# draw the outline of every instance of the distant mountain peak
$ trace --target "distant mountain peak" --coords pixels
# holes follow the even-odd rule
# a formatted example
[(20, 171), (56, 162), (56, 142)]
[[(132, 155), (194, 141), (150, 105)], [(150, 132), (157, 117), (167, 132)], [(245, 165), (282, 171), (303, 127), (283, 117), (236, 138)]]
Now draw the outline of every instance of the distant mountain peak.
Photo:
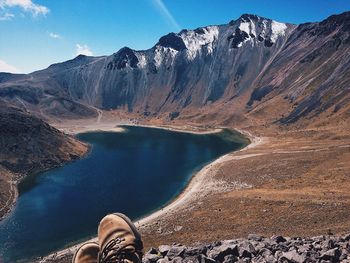
[(88, 56), (81, 54), (80, 54), (74, 58), (74, 60), (78, 60), (86, 58)]
[(186, 46), (183, 40), (178, 34), (174, 33), (170, 33), (160, 38), (157, 44), (163, 47), (168, 47), (173, 49), (177, 51), (181, 51), (186, 49)]
[(242, 14), (239, 19), (239, 20), (248, 22), (252, 20), (255, 21), (260, 20), (258, 19), (263, 19), (268, 20), (268, 19), (260, 17), (260, 16), (253, 14)]
[(109, 70), (113, 70), (117, 69), (118, 70), (126, 68), (126, 67), (137, 68), (139, 61), (136, 55), (135, 54), (134, 50), (128, 47), (122, 47), (118, 52), (114, 54), (112, 60), (107, 64), (106, 68)]
[(245, 103), (246, 108), (239, 108), (249, 114), (261, 114), (265, 111), (277, 120), (281, 118), (279, 112), (271, 109), (275, 99), (288, 107), (283, 116), (283, 122), (293, 122), (305, 116), (311, 117), (327, 108), (339, 114), (346, 110), (348, 99), (348, 88), (350, 81), (350, 70), (348, 56), (350, 49), (350, 11), (339, 15), (332, 16), (321, 22), (310, 23), (297, 26), (289, 23), (282, 23), (252, 14), (243, 14), (229, 24), (215, 25), (183, 30), (178, 33), (170, 33), (162, 37), (152, 48), (138, 51), (125, 46), (111, 56), (93, 57), (81, 55), (72, 60), (52, 65), (47, 69), (24, 76), (0, 75), (0, 96), (23, 108), (23, 103), (45, 114), (56, 116), (63, 110), (70, 116), (71, 106), (66, 101), (78, 101), (73, 106), (87, 113), (83, 104), (109, 109), (125, 108), (129, 111), (142, 112), (146, 107), (148, 112), (158, 113), (179, 112), (186, 108), (190, 110), (208, 106), (216, 102), (218, 106), (233, 105), (222, 112), (234, 112)]
[(227, 38), (230, 42), (230, 47), (235, 48), (241, 47), (244, 43), (249, 41), (252, 45), (257, 44), (263, 42), (265, 47), (269, 48), (273, 46), (277, 42), (279, 38), (284, 37), (289, 26), (287, 24), (279, 22), (252, 14), (242, 14), (237, 20), (233, 20), (228, 24), (232, 27), (234, 27), (234, 32)]

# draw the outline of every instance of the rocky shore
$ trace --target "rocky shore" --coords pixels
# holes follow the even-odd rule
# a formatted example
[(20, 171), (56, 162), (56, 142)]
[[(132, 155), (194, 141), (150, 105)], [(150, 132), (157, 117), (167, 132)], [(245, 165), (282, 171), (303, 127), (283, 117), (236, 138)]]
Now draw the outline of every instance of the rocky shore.
[(190, 247), (179, 244), (167, 245), (163, 245), (156, 248), (152, 248), (143, 256), (143, 263), (164, 263), (171, 262), (178, 263), (182, 262), (205, 263), (225, 262), (223, 263), (238, 262), (279, 262), (284, 263), (325, 262), (350, 262), (350, 234), (343, 236), (318, 236), (310, 238), (301, 238), (299, 237), (293, 238), (278, 236), (267, 238), (258, 235), (250, 234), (247, 239), (240, 239), (220, 241), (208, 244), (199, 244)]

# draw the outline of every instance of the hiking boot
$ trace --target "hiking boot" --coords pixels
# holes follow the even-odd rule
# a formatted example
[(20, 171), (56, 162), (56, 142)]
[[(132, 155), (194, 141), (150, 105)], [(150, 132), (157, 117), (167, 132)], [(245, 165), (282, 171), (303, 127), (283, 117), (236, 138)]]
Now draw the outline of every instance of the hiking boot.
[(99, 263), (113, 263), (117, 262), (134, 263), (138, 263), (142, 262), (142, 253), (143, 245), (140, 234), (137, 230), (135, 226), (128, 217), (124, 215), (119, 213), (111, 214), (104, 217), (101, 221), (99, 225), (98, 232), (98, 236), (100, 248), (100, 252), (98, 258)]
[(99, 247), (98, 243), (94, 242), (88, 242), (84, 244), (76, 251), (76, 252), (72, 260), (72, 263), (97, 263), (98, 261)]

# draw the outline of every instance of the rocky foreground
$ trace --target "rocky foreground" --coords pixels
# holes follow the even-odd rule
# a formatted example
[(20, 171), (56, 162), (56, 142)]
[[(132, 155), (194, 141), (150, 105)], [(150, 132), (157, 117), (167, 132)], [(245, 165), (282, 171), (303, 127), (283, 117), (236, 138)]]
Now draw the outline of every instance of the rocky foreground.
[(247, 239), (240, 239), (221, 241), (209, 244), (201, 244), (191, 247), (175, 244), (171, 246), (163, 245), (158, 248), (152, 248), (143, 256), (143, 263), (189, 262), (212, 263), (219, 262), (293, 262), (297, 263), (308, 262), (350, 262), (350, 234), (344, 236), (320, 236), (309, 238), (291, 238), (279, 236), (275, 236), (268, 238), (256, 235), (249, 235)]

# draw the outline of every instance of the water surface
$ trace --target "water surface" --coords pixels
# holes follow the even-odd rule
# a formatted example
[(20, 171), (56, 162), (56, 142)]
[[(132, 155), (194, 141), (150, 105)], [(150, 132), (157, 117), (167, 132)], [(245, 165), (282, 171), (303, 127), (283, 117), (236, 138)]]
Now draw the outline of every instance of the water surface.
[(19, 185), (20, 195), (14, 211), (0, 224), (0, 262), (19, 262), (40, 256), (45, 256), (51, 252), (95, 235), (98, 223), (103, 216), (109, 213), (118, 211), (127, 214), (133, 219), (139, 218), (163, 206), (179, 194), (190, 180), (192, 174), (209, 162), (226, 153), (244, 146), (248, 142), (238, 134), (225, 131), (218, 134), (200, 135), (168, 131), (160, 129), (136, 127), (125, 127), (126, 131), (121, 133), (109, 132), (91, 132), (78, 135), (79, 139), (92, 144), (92, 149), (89, 155), (82, 159), (63, 166), (26, 179)]

